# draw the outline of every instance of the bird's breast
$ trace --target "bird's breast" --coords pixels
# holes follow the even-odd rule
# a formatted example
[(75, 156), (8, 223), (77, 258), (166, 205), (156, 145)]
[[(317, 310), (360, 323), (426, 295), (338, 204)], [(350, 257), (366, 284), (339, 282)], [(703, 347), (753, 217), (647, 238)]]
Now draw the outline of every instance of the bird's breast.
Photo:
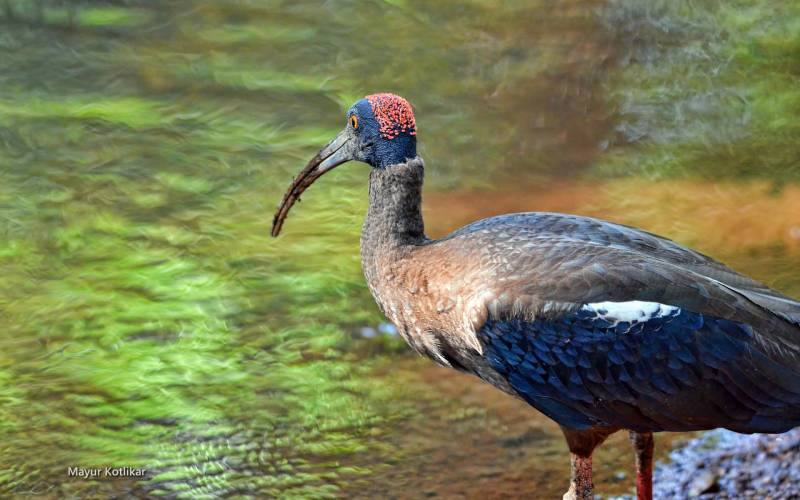
[(372, 262), (363, 262), (365, 276), (370, 290), (380, 309), (397, 328), (399, 333), (414, 350), (441, 364), (450, 365), (453, 357), (461, 357), (466, 350), (481, 352), (471, 325), (482, 320), (473, 304), (480, 303), (487, 292), (481, 289), (481, 281), (468, 266), (454, 266), (446, 259), (431, 259), (422, 252), (406, 251), (380, 252)]

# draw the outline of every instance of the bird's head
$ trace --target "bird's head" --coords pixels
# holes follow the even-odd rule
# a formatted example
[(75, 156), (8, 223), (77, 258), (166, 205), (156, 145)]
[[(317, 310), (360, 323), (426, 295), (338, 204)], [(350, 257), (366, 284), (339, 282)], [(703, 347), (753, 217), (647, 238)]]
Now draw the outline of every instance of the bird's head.
[(290, 209), (304, 191), (317, 179), (339, 165), (352, 160), (364, 162), (375, 168), (380, 169), (412, 159), (416, 156), (416, 124), (411, 106), (403, 97), (387, 93), (380, 93), (367, 96), (354, 104), (346, 114), (346, 123), (344, 129), (314, 156), (304, 169), (296, 176), (286, 193), (275, 215), (271, 235), (277, 236)]

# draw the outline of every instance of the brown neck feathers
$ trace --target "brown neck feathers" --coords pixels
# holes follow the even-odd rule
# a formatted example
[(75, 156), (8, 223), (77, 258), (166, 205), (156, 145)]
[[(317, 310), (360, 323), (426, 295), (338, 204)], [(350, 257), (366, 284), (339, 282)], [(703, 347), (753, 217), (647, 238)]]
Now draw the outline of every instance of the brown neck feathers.
[(375, 258), (381, 252), (393, 250), (406, 245), (419, 245), (425, 243), (424, 226), (421, 209), (421, 195), (424, 173), (424, 165), (421, 158), (417, 157), (405, 163), (393, 165), (381, 169), (373, 168), (370, 174), (369, 193), (369, 209), (362, 229), (361, 242), (362, 260), (366, 271), (368, 267), (376, 264)]

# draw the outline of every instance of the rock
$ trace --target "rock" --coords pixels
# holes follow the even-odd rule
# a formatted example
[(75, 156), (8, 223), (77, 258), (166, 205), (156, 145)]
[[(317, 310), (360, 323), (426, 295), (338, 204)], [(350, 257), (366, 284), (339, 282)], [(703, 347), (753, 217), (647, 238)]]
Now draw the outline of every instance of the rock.
[(360, 329), (360, 333), (363, 338), (372, 338), (376, 336), (377, 332), (374, 328), (370, 327), (363, 327)]
[(688, 495), (709, 498), (798, 498), (800, 491), (800, 427), (780, 435), (768, 435), (764, 434), (742, 435), (723, 430), (710, 431), (672, 451), (669, 463), (659, 463), (654, 470), (654, 497), (669, 499), (684, 498)]
[(692, 479), (687, 489), (687, 492), (690, 497), (696, 497), (706, 493), (716, 492), (720, 492), (717, 475), (708, 470), (704, 470)]
[(389, 335), (393, 336), (398, 334), (397, 328), (392, 324), (390, 323), (381, 323), (378, 327), (378, 331), (382, 333), (382, 334)]

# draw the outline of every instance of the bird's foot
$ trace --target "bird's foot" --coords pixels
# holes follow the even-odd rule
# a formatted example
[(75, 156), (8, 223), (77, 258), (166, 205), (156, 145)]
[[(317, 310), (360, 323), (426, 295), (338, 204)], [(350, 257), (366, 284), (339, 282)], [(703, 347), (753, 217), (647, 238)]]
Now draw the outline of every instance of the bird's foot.
[(594, 499), (593, 490), (591, 486), (587, 488), (583, 488), (580, 495), (577, 493), (578, 489), (574, 483), (572, 483), (568, 491), (563, 495), (562, 500), (590, 500)]

